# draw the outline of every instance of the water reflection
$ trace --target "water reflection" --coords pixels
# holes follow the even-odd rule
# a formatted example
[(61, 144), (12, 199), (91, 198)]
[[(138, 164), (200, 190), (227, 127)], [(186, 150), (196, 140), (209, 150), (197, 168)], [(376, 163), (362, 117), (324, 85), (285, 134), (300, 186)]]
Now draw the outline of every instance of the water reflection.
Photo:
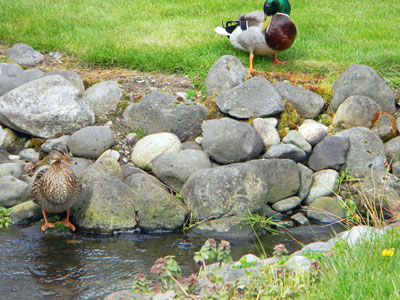
[[(157, 258), (168, 255), (175, 255), (185, 275), (198, 271), (193, 261), (193, 252), (199, 249), (206, 238), (188, 234), (148, 235), (140, 235), (136, 234), (113, 236), (97, 236), (77, 234), (56, 235), (52, 234), (43, 234), (38, 224), (27, 228), (14, 227), (7, 232), (0, 232), (0, 299), (44, 299), (97, 299), (113, 291), (131, 287), (134, 275), (139, 272), (147, 274), (150, 279), (155, 279), (149, 272), (152, 265)], [(238, 259), (242, 254), (251, 253), (261, 255), (265, 251), (269, 256), (275, 244), (284, 243), (290, 252), (301, 248), (300, 242), (305, 244), (317, 240), (327, 240), (333, 235), (333, 231), (328, 227), (313, 226), (293, 229), (290, 234), (275, 236), (268, 235), (262, 238), (263, 250), (256, 241), (231, 241), (233, 258)], [(335, 231), (342, 231), (337, 226)]]

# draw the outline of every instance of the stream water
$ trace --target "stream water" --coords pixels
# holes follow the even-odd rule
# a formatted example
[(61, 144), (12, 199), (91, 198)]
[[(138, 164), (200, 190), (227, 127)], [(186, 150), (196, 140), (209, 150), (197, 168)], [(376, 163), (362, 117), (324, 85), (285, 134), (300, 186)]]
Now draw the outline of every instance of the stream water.
[[(101, 299), (106, 295), (117, 290), (130, 288), (135, 274), (139, 272), (145, 273), (149, 279), (155, 279), (150, 272), (151, 267), (157, 258), (168, 255), (175, 255), (185, 275), (198, 271), (193, 260), (193, 253), (198, 250), (207, 238), (190, 234), (125, 234), (114, 236), (99, 236), (78, 234), (43, 234), (38, 224), (27, 228), (13, 227), (6, 231), (0, 231), (0, 299)], [(290, 234), (272, 235), (266, 235), (262, 237), (262, 243), (267, 255), (271, 255), (273, 246), (280, 243), (284, 243), (290, 252), (298, 250), (301, 246), (299, 242), (305, 244), (318, 240), (322, 241), (330, 239), (335, 232), (343, 231), (341, 227), (314, 226), (292, 228)], [(258, 242), (251, 240), (236, 240), (231, 242), (233, 259), (237, 259), (246, 253), (262, 254)]]

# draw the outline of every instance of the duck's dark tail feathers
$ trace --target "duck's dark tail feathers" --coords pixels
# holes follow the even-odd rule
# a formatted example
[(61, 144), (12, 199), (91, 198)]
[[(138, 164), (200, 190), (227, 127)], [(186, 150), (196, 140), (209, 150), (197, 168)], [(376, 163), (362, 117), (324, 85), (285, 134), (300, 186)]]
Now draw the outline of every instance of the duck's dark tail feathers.
[(227, 21), (224, 26), (224, 22), (222, 20), (222, 25), (218, 27), (215, 28), (215, 32), (221, 35), (226, 35), (224, 36), (230, 37), (230, 36), (235, 29), (239, 26), (244, 30), (247, 29), (248, 25), (247, 26), (247, 21), (243, 21), (236, 20), (232, 21)]

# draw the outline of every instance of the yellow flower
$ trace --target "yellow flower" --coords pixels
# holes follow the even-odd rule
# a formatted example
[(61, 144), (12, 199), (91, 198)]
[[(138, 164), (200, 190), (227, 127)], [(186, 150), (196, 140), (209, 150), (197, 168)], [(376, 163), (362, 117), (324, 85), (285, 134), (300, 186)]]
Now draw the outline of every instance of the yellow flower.
[(389, 248), (391, 249), (383, 249), (382, 252), (382, 256), (387, 257), (392, 257), (394, 254), (394, 248)]

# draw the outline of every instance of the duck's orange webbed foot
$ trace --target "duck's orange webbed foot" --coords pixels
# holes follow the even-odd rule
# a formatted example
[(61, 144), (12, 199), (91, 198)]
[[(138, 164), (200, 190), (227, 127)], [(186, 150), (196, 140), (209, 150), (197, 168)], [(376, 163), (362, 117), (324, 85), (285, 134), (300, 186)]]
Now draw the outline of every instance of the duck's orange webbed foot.
[(46, 213), (42, 208), (42, 212), (44, 219), (44, 223), (41, 227), (42, 232), (43, 231), (46, 231), (48, 227), (52, 228), (54, 227), (54, 223), (48, 222), (46, 215)]
[(279, 64), (284, 64), (288, 62), (289, 61), (280, 61), (277, 59), (277, 55), (275, 54), (273, 54), (273, 63), (274, 65)]

